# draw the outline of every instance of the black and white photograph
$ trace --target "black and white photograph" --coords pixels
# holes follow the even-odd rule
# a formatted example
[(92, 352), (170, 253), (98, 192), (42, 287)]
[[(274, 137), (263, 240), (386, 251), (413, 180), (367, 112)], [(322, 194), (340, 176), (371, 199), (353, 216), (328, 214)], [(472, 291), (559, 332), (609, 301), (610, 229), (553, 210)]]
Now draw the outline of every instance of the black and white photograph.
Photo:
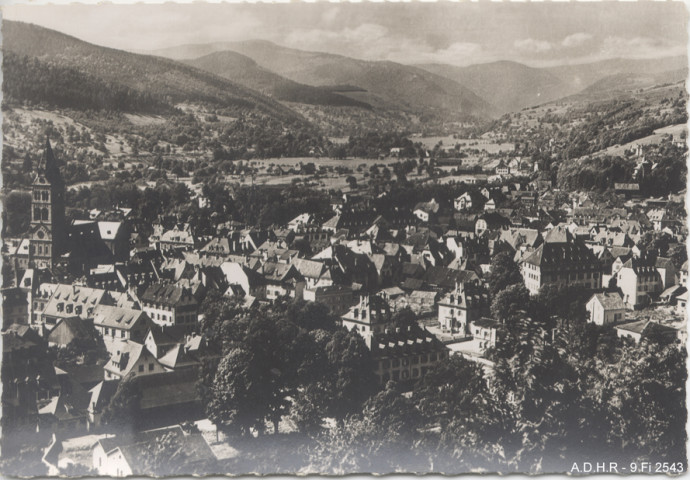
[(4, 477), (166, 477), (171, 476), (457, 474), (683, 475), (687, 469), (687, 284), (688, 26), (690, 4), (683, 2), (368, 2), (57, 4), (12, 0), (0, 5), (2, 42), (2, 316), (0, 472)]

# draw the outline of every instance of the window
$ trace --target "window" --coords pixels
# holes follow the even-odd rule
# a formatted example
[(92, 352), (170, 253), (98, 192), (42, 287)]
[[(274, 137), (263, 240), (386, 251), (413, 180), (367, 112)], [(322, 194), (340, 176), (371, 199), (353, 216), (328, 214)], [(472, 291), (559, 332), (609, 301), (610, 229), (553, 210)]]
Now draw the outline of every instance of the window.
[(125, 338), (125, 331), (123, 330), (121, 330), (121, 338)]
[(143, 365), (139, 365), (138, 368), (138, 370), (140, 373), (144, 371), (144, 367)]
[(149, 363), (148, 369), (149, 371), (153, 371), (154, 369), (154, 363)]

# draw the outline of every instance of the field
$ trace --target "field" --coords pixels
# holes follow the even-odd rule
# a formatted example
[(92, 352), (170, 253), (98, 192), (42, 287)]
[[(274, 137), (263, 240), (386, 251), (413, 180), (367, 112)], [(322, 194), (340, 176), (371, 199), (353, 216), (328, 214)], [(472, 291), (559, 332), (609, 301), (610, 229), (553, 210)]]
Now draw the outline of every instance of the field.
[(514, 143), (496, 142), (491, 139), (480, 138), (478, 139), (456, 138), (452, 136), (413, 137), (409, 138), (414, 142), (420, 142), (426, 149), (433, 149), (441, 141), (443, 149), (451, 149), (457, 145), (461, 145), (459, 151), (464, 152), (478, 151), (488, 154), (493, 154), (503, 152), (508, 152), (514, 150)]
[(665, 127), (655, 130), (653, 134), (623, 145), (615, 145), (599, 152), (596, 154), (598, 155), (623, 156), (625, 151), (631, 149), (635, 145), (642, 145), (659, 144), (665, 135), (673, 135), (674, 140), (680, 140), (680, 136), (684, 131), (687, 135), (687, 126), (684, 124), (678, 124)]

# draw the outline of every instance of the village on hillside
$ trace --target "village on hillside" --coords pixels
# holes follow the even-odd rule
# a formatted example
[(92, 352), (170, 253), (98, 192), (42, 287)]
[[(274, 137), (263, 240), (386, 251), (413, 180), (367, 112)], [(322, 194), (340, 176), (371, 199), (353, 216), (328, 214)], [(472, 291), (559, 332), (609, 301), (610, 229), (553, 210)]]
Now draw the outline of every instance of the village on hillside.
[(2, 6), (1, 304), (0, 474), (9, 478), (406, 475), (521, 474), (684, 474), (688, 469), (687, 349), (688, 315), (688, 10), (682, 2), (240, 2), (97, 3), (88, 0), (68, 5), (9, 2)]
[[(232, 315), (287, 316), (303, 328), (348, 332), (359, 337), (368, 355), (351, 374), (372, 380), (381, 388), (393, 381), (409, 392), (423, 385), (426, 377), (456, 356), (477, 364), (490, 380), (497, 362), (517, 334), (516, 326), (532, 315), (542, 315), (540, 329), (554, 338), (568, 321), (582, 320), (587, 331), (609, 345), (637, 345), (650, 341), (679, 346), (686, 344), (687, 262), (683, 193), (657, 198), (640, 196), (638, 183), (616, 185), (615, 206), (595, 200), (590, 194), (559, 191), (540, 175), (527, 182), (523, 173), (539, 168), (516, 160), (499, 162), (491, 174), (463, 185), (464, 193), (450, 199), (429, 198), (410, 209), (380, 213), (367, 190), (331, 198), (331, 215), (304, 213), (268, 228), (231, 221), (218, 226), (215, 235), (202, 235), (172, 215), (155, 220), (148, 238), (140, 232), (131, 206), (88, 211), (88, 218), (66, 222), (64, 185), (55, 155), (48, 140), (31, 185), (31, 235), (4, 241), (3, 258), (11, 273), (3, 288), (3, 453), (43, 443), (40, 459), (55, 472), (81, 471), (121, 477), (155, 470), (140, 457), (165, 439), (193, 449), (194, 454), (184, 457), (183, 468), (213, 468), (209, 462), (232, 459), (238, 452), (218, 436), (223, 418), (199, 386), (200, 371), (219, 367), (228, 339), (224, 329)], [(111, 436), (127, 422), (124, 415), (134, 415), (148, 432)], [(272, 420), (282, 433), (301, 428), (286, 415)], [(655, 166), (640, 155), (637, 176), (647, 175)], [(136, 391), (136, 407), (126, 399)]]

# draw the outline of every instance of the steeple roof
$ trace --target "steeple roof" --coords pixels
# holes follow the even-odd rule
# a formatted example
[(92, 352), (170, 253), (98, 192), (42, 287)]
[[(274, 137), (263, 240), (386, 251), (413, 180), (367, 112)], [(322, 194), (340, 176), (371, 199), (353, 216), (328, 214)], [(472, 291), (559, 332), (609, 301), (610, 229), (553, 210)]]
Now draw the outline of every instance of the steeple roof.
[(62, 178), (59, 169), (59, 165), (51, 146), (50, 141), (47, 137), (43, 154), (37, 166), (37, 174), (36, 181), (42, 176), (50, 183), (62, 183)]

